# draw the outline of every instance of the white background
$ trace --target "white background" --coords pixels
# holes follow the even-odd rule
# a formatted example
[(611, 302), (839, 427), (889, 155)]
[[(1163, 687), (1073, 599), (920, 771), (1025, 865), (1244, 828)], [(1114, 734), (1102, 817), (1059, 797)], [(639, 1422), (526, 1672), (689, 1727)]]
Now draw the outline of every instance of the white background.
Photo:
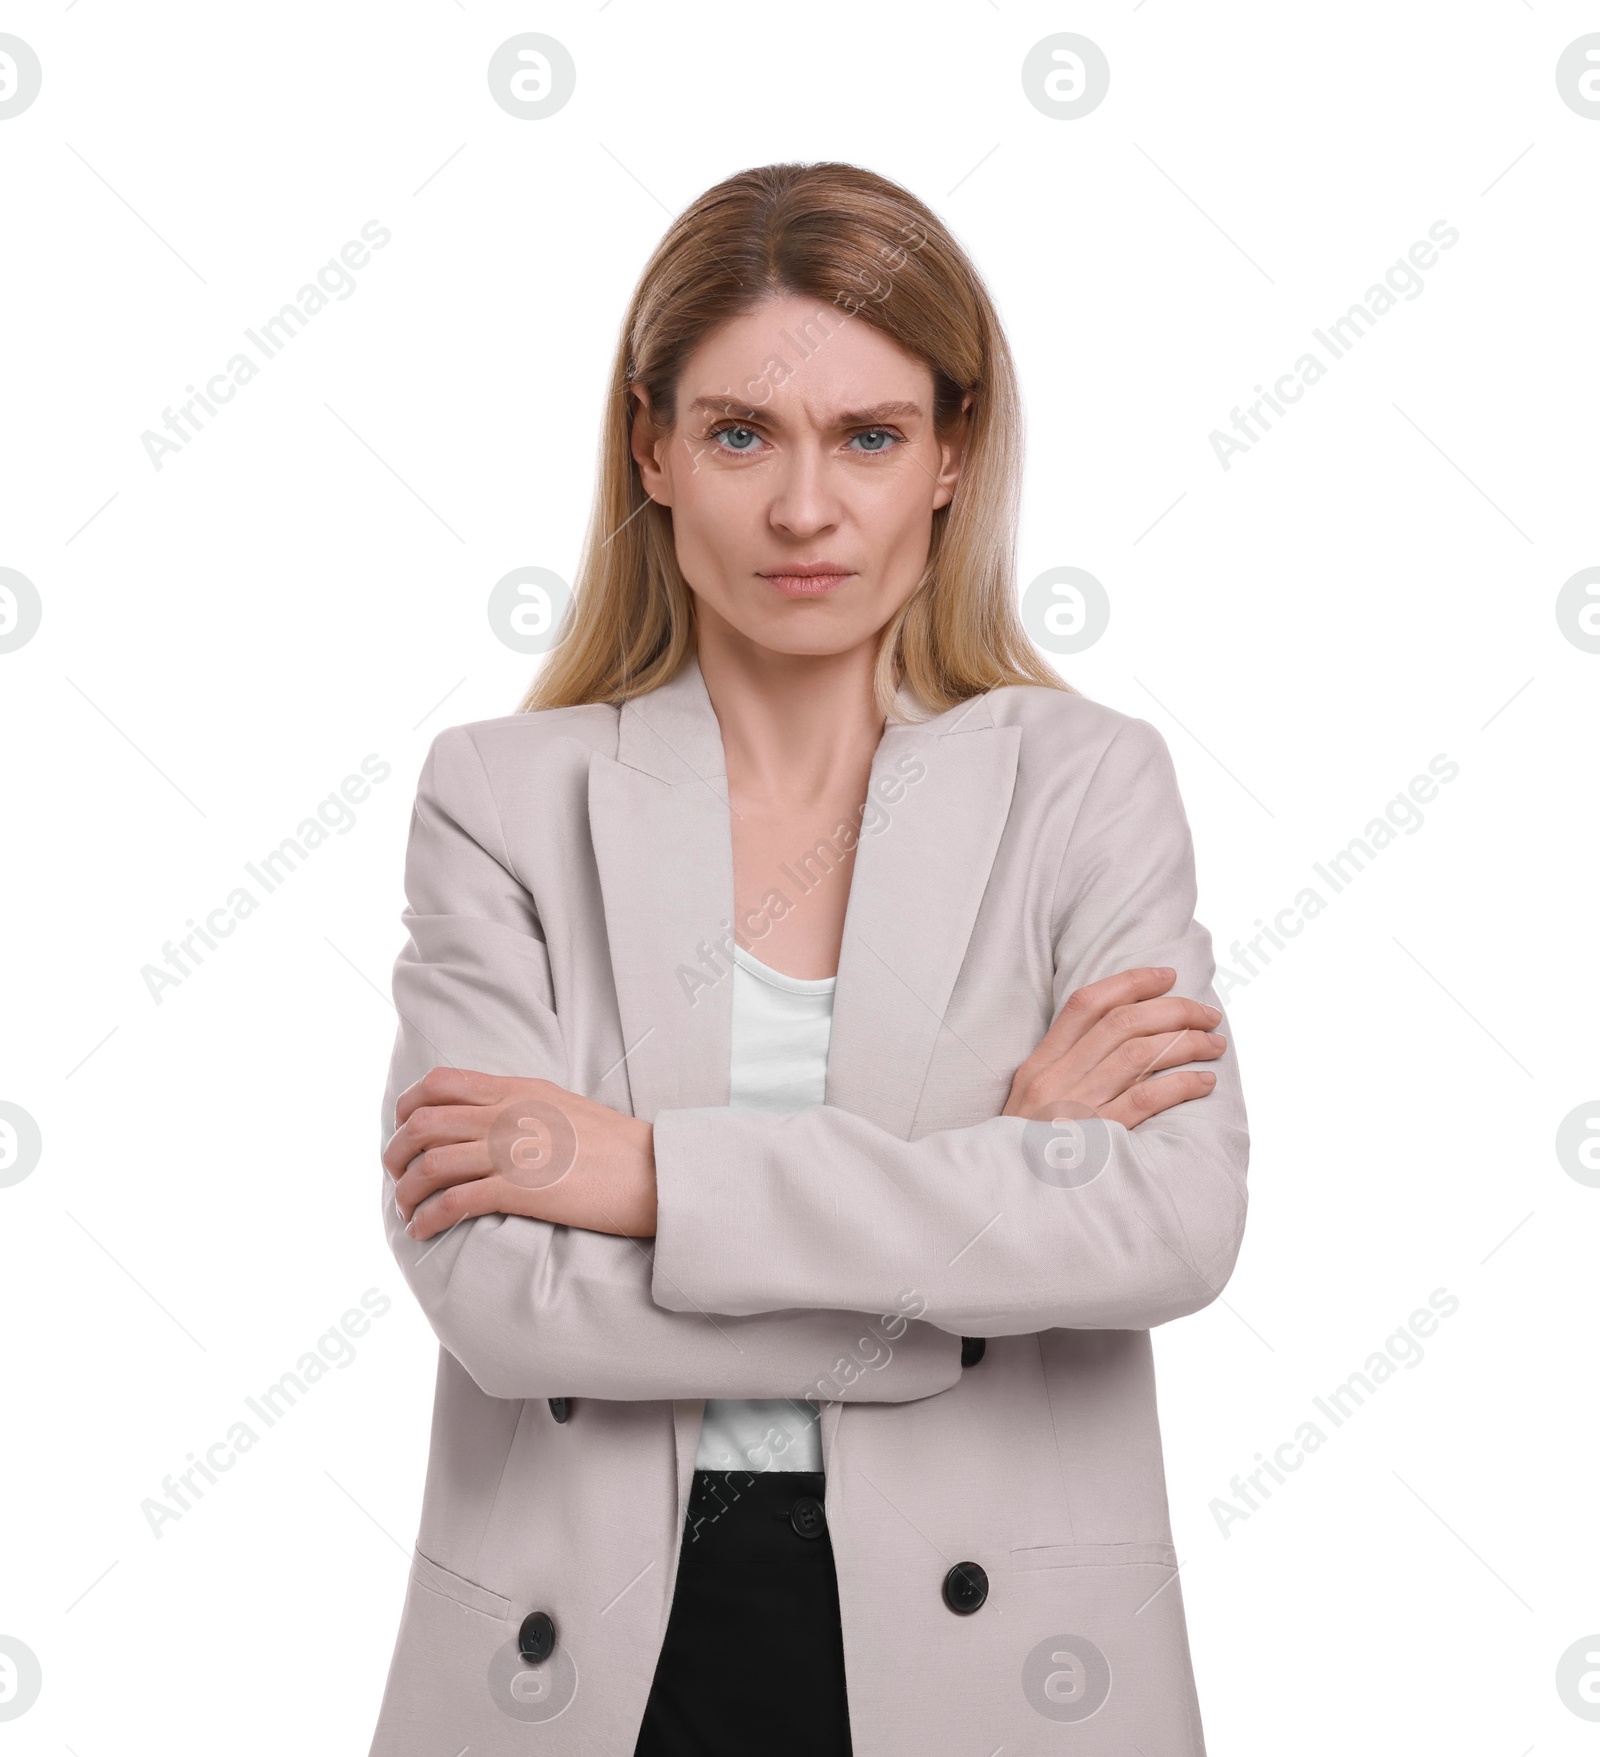
[[(0, 1195), (5, 1432), (0, 1459), (0, 1628), (40, 1656), (44, 1694), (0, 1740), (25, 1753), (365, 1751), (390, 1655), (420, 1501), (436, 1346), (382, 1239), (377, 1157), (407, 816), (422, 754), (441, 727), (512, 711), (535, 665), (494, 638), (484, 608), (493, 582), (526, 564), (572, 576), (587, 511), (607, 372), (628, 293), (670, 216), (735, 169), (782, 159), (848, 158), (902, 181), (943, 215), (992, 287), (1017, 357), (1030, 427), (1020, 583), (1062, 564), (1093, 572), (1112, 601), (1107, 635), (1060, 666), (1078, 688), (1161, 729), (1177, 761), (1217, 957), (1283, 907), (1440, 752), (1461, 772), (1285, 952), (1225, 993), (1252, 1122), (1251, 1215), (1238, 1270), (1216, 1304), (1155, 1334), (1171, 1503), (1207, 1741), (1215, 1754), (1592, 1751), (1597, 1733), (1557, 1697), (1559, 1655), (1600, 1628), (1595, 1519), (1595, 1250), (1600, 1198), (1557, 1162), (1559, 1121), (1594, 1098), (1596, 657), (1563, 637), (1554, 608), (1561, 582), (1598, 562), (1595, 335), (1600, 127), (1560, 101), (1556, 58), (1600, 13), (1554, 0), (1321, 7), (995, 3), (795, 7), (456, 3), (154, 7), (16, 3), (0, 19), (43, 63), (39, 100), (0, 127), (3, 352), (0, 556), (44, 601), (38, 636), (0, 661), (6, 838), (1, 1092), (43, 1130), (39, 1169)], [(157, 1006), (140, 973), (372, 753), (393, 771), (331, 841)], [(336, 301), (159, 472), (140, 440), (372, 219), (393, 234)], [(394, 1302), (337, 1369), (158, 1540), (140, 1509), (374, 1286)], [(1460, 240), (1260, 443), (1222, 469), (1208, 439), (1442, 219)], [(1441, 1287), (1460, 1308), (1271, 1498), (1222, 1534), (1214, 1507)], [(576, 95), (548, 121), (516, 121), (491, 101), (484, 70), (498, 43), (530, 28), (556, 35), (578, 64)], [(1057, 122), (1026, 101), (1019, 69), (1040, 37), (1070, 28), (1105, 50), (1111, 92), (1089, 117)]]

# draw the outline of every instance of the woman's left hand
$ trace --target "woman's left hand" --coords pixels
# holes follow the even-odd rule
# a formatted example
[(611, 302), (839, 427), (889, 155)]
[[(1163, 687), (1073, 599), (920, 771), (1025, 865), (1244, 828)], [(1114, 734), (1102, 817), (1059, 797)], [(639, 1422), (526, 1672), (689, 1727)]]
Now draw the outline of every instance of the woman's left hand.
[(436, 1067), (402, 1094), (396, 1106), (397, 1127), (381, 1158), (395, 1182), (395, 1201), (412, 1239), (425, 1239), (468, 1217), (496, 1211), (630, 1237), (653, 1238), (656, 1228), (656, 1188), (652, 1126), (544, 1080), (495, 1076), (464, 1069)]

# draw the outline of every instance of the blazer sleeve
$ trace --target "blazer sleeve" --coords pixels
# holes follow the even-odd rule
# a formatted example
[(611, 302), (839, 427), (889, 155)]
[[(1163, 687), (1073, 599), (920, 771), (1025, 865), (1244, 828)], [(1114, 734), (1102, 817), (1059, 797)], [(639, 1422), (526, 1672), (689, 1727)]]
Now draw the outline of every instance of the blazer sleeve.
[[(960, 1379), (960, 1345), (938, 1327), (907, 1317), (905, 1300), (868, 1315), (842, 1308), (763, 1312), (737, 1316), (711, 1312), (686, 1296), (681, 1310), (667, 1310), (652, 1298), (653, 1243), (497, 1213), (470, 1218), (423, 1242), (408, 1237), (393, 1198), (393, 1180), (380, 1165), (384, 1222), (390, 1247), (438, 1338), (488, 1395), (510, 1399), (567, 1396), (631, 1399), (822, 1396), (835, 1401), (907, 1401), (935, 1394)], [(383, 1144), (394, 1131), (396, 1102), (404, 1090), (439, 1064), (569, 1083), (544, 934), (533, 899), (511, 870), (486, 772), (468, 731), (455, 727), (437, 736), (425, 760), (411, 820), (406, 861), (406, 942), (393, 971), (393, 994), (399, 1022), (383, 1103)]]
[[(1217, 1296), (1233, 1270), (1245, 1222), (1248, 1136), (1233, 1035), (1224, 1016), (1217, 1027), (1229, 1040), (1222, 1057), (1199, 1063), (1218, 1075), (1213, 1089), (1134, 1126), (1089, 1117), (1078, 1129), (1007, 1116), (905, 1140), (852, 1113), (824, 1105), (783, 1116), (716, 1108), (667, 1111), (655, 1117), (658, 1210), (653, 1296), (663, 1307), (746, 1314), (793, 1305), (872, 1306), (885, 1286), (916, 1288), (926, 1320), (957, 1334), (996, 1336), (1060, 1328), (1147, 1329), (1200, 1309)], [(1192, 840), (1166, 743), (1150, 723), (1129, 718), (1112, 737), (1086, 788), (1064, 851), (1054, 897), (1054, 1005), (1093, 979), (1139, 966), (1169, 966), (1178, 972), (1171, 992), (1217, 1005), (1210, 935), (1193, 917), (1196, 893)]]

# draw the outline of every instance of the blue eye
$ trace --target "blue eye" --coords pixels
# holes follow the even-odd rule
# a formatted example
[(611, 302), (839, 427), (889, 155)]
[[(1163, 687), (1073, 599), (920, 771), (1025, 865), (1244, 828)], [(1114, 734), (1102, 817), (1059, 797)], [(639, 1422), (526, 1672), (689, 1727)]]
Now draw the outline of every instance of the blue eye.
[[(716, 440), (720, 440), (729, 435), (744, 435), (749, 440), (758, 440), (759, 436), (751, 428), (738, 425), (731, 425), (714, 429), (710, 437)], [(742, 453), (754, 449), (750, 444), (724, 447), (736, 453)]]
[[(762, 437), (754, 428), (738, 423), (727, 423), (711, 430), (707, 437), (731, 455), (754, 455)], [(889, 428), (875, 427), (863, 430), (852, 437), (851, 444), (859, 440), (866, 442), (858, 451), (858, 455), (880, 456), (904, 443), (903, 436)]]

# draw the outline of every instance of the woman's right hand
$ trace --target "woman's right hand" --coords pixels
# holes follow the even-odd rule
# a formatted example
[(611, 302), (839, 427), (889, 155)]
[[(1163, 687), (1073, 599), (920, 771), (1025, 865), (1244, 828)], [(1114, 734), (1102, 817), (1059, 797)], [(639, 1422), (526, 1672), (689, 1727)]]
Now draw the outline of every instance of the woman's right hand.
[(1143, 967), (1109, 976), (1072, 992), (1034, 1052), (1017, 1069), (1003, 1114), (1032, 1118), (1095, 1115), (1131, 1127), (1162, 1110), (1212, 1091), (1217, 1077), (1207, 1069), (1188, 1069), (1153, 1080), (1153, 1071), (1223, 1054), (1227, 1041), (1208, 1028), (1221, 1020), (1219, 1009), (1166, 992), (1177, 978), (1174, 969)]

